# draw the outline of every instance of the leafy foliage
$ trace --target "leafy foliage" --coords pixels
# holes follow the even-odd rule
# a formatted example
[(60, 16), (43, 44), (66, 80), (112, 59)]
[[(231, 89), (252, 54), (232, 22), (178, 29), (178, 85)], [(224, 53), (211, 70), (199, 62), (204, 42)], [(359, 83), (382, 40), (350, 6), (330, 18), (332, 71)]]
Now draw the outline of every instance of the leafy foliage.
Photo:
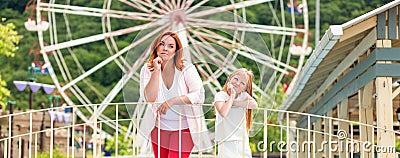
[[(6, 24), (4, 23), (6, 19), (2, 18), (0, 22), (0, 56), (4, 55), (4, 56), (8, 57), (12, 57), (14, 56), (14, 52), (18, 50), (18, 44), (20, 39), (22, 39), (22, 36), (18, 35), (18, 33), (15, 29), (15, 25), (12, 23), (8, 23)], [(7, 85), (5, 81), (1, 79), (3, 78), (2, 77), (0, 73), (0, 105), (5, 106), (6, 98), (10, 95), (10, 91), (7, 89), (6, 85)]]
[[(127, 132), (120, 132), (118, 136), (118, 155), (132, 155), (133, 153), (132, 144), (133, 140), (132, 136), (128, 136), (128, 139), (125, 139), (126, 133)], [(107, 144), (105, 148), (106, 150), (107, 151), (112, 153), (112, 155), (115, 155), (115, 151), (116, 139), (116, 134), (113, 135), (115, 136), (111, 139), (107, 139)], [(126, 131), (127, 129), (126, 127), (122, 127), (124, 128), (120, 131)]]
[(18, 46), (19, 40), (23, 37), (17, 34), (19, 33), (13, 29), (15, 29), (15, 25), (12, 23), (2, 24), (4, 23), (6, 19), (4, 18), (1, 19), (0, 28), (0, 55), (4, 55), (6, 56), (13, 57), (16, 50), (18, 50)]
[[(55, 149), (53, 152), (53, 158), (67, 158), (67, 156), (61, 153), (59, 149)], [(50, 156), (50, 152), (41, 152), (37, 155), (35, 156), (38, 158), (49, 158)]]

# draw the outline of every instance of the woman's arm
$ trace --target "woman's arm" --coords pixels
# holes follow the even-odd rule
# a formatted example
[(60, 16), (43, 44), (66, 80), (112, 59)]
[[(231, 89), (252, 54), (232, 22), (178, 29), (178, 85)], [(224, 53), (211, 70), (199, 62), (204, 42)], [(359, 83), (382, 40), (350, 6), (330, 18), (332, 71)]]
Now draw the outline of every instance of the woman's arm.
[(250, 109), (254, 109), (258, 107), (258, 103), (256, 102), (254, 98), (250, 97), (248, 98), (243, 101), (235, 101), (233, 102), (233, 106), (238, 106)]
[(160, 78), (161, 74), (161, 67), (162, 59), (158, 57), (153, 60), (153, 67), (150, 67), (149, 64), (146, 65), (142, 67), (140, 74), (140, 95), (148, 102), (155, 102), (158, 96)]
[(150, 80), (149, 81), (145, 87), (144, 91), (144, 95), (147, 102), (155, 102), (158, 96), (159, 86), (159, 84), (161, 72), (160, 70), (154, 70), (151, 74)]
[(158, 107), (157, 111), (158, 111), (162, 114), (166, 114), (167, 110), (169, 110), (172, 105), (176, 105), (197, 104), (202, 104), (204, 101), (204, 90), (203, 86), (202, 81), (197, 71), (194, 66), (195, 65), (188, 65), (183, 71), (183, 75), (185, 84), (188, 91), (188, 93), (181, 96), (174, 97), (169, 99), (165, 102), (164, 102)]
[(189, 99), (190, 103), (187, 104), (200, 104), (204, 103), (205, 97), (205, 91), (203, 85), (203, 83), (198, 72), (197, 71), (194, 65), (190, 64), (191, 65), (185, 65), (183, 72), (185, 84), (188, 90), (188, 93), (183, 96), (185, 96)]
[(189, 104), (191, 103), (187, 96), (183, 95), (181, 96), (179, 96), (171, 98), (161, 104), (157, 109), (158, 112), (162, 114), (166, 114), (167, 111), (174, 105), (182, 105)]

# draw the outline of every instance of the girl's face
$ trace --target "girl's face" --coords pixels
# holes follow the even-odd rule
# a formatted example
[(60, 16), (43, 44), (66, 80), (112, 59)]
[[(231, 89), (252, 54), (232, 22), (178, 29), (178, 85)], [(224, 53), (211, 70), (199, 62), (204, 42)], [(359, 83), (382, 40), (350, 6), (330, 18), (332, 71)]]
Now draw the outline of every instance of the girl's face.
[(232, 84), (234, 89), (237, 92), (235, 93), (240, 93), (246, 91), (246, 90), (248, 86), (248, 79), (249, 79), (247, 75), (243, 74), (237, 74), (233, 76), (230, 81), (230, 84)]
[(162, 37), (162, 39), (160, 43), (159, 43), (156, 52), (157, 50), (157, 56), (161, 58), (163, 61), (167, 61), (173, 58), (175, 54), (176, 50), (176, 43), (174, 38), (170, 36), (166, 35), (167, 36)]

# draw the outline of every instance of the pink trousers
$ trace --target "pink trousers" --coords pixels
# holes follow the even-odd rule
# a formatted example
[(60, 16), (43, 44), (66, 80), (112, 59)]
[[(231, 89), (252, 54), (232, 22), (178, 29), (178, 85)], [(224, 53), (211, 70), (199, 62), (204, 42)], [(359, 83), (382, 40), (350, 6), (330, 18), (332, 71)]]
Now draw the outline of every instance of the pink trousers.
[[(181, 158), (188, 158), (194, 146), (190, 132), (190, 130), (188, 129), (181, 130), (181, 149), (179, 149), (179, 130), (177, 131), (172, 131), (164, 130), (160, 129), (160, 158), (178, 158), (179, 156), (179, 151), (181, 154)], [(155, 158), (158, 158), (158, 128), (156, 127), (152, 130), (151, 135), (152, 147), (154, 152)]]

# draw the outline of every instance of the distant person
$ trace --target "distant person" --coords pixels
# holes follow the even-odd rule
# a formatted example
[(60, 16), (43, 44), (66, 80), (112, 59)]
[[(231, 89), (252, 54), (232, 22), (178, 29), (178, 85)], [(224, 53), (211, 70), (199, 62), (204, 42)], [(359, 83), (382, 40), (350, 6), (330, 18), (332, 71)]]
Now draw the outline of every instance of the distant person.
[[(150, 47), (151, 54), (147, 62), (142, 68), (140, 74), (140, 95), (148, 102), (152, 104), (147, 109), (140, 128), (140, 132), (143, 132), (144, 137), (150, 136), (155, 158), (158, 157), (158, 150), (160, 147), (160, 156), (165, 158), (178, 157), (180, 153), (182, 158), (188, 158), (194, 146), (196, 151), (207, 148), (211, 148), (211, 142), (208, 136), (201, 105), (204, 101), (204, 90), (201, 78), (194, 65), (184, 63), (182, 58), (183, 52), (183, 48), (180, 39), (176, 33), (167, 31), (161, 34), (153, 41)], [(179, 146), (179, 138), (181, 138), (181, 149)], [(158, 131), (160, 131), (160, 139), (158, 136)]]
[(252, 121), (252, 109), (257, 108), (258, 104), (252, 96), (252, 87), (253, 73), (245, 68), (241, 68), (233, 72), (227, 79), (225, 84), (220, 92), (215, 95), (214, 104), (216, 111), (216, 140), (218, 143), (218, 158), (227, 158), (252, 157), (249, 144), (248, 131), (251, 127)]

